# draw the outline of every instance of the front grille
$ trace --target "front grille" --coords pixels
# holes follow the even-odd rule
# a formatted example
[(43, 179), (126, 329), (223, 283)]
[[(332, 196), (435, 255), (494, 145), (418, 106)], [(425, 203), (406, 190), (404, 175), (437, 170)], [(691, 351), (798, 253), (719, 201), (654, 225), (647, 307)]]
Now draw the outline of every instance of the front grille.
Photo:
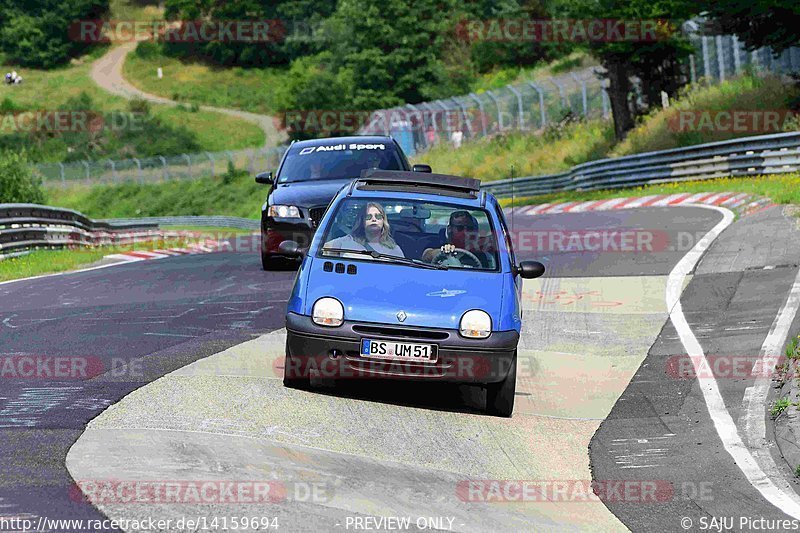
[(362, 334), (389, 337), (432, 340), (444, 340), (449, 338), (449, 334), (444, 331), (425, 330), (414, 328), (407, 329), (403, 328), (380, 326), (354, 325), (352, 328), (354, 332)]
[(316, 228), (321, 220), (326, 210), (326, 207), (318, 207), (309, 209), (309, 217), (311, 221), (313, 227)]

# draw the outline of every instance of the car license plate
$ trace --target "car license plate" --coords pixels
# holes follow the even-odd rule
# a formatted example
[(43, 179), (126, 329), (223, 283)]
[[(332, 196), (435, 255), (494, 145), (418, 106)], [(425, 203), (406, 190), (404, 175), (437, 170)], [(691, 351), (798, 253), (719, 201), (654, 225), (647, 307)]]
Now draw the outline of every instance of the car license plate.
[(434, 362), (437, 360), (436, 345), (409, 343), (394, 341), (383, 340), (361, 339), (361, 356), (365, 358), (387, 360), (415, 362)]

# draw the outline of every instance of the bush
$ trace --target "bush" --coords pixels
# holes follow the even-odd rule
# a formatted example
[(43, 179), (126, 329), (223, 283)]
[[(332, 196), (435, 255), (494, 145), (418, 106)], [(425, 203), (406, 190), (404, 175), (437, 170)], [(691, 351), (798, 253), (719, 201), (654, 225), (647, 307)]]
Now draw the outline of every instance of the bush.
[(12, 151), (0, 152), (0, 203), (44, 203), (45, 199), (40, 180), (34, 176), (24, 153), (16, 153)]
[(130, 112), (134, 113), (138, 113), (146, 116), (150, 115), (151, 108), (149, 102), (141, 98), (135, 97), (129, 101), (128, 106)]
[(23, 109), (13, 102), (14, 101), (7, 97), (0, 102), (0, 113), (12, 113)]
[(145, 59), (149, 59), (159, 57), (162, 53), (162, 48), (160, 44), (152, 41), (142, 41), (137, 44), (135, 51), (135, 56)]

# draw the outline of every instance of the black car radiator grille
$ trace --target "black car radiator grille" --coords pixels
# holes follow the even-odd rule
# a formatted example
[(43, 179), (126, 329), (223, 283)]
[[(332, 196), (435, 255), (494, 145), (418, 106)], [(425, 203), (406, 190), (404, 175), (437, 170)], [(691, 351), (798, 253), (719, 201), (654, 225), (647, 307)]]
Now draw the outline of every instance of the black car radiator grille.
[(318, 207), (309, 209), (309, 217), (311, 221), (313, 227), (316, 228), (324, 214), (326, 209), (325, 207)]

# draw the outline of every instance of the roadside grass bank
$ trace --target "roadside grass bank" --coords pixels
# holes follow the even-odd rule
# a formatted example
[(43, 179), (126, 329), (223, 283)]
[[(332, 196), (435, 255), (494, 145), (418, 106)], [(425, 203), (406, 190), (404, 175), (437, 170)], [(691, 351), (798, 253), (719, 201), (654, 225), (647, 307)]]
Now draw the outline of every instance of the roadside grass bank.
[(230, 236), (249, 235), (259, 230), (249, 230), (236, 228), (209, 226), (174, 225), (165, 225), (161, 224), (160, 228), (171, 231), (189, 231), (201, 234), (208, 237), (216, 238), (222, 236)]
[[(128, 55), (123, 66), (123, 75), (132, 84), (143, 91), (177, 101), (219, 107), (234, 108), (255, 113), (270, 115), (276, 113), (277, 96), (288, 69), (275, 67), (262, 69), (234, 67), (228, 68), (211, 66), (202, 62), (183, 61), (163, 54), (158, 46), (148, 42), (140, 42), (133, 53)], [(163, 78), (159, 79), (157, 75), (157, 68), (162, 68)]]
[(92, 218), (128, 218), (158, 216), (203, 215), (222, 215), (256, 219), (260, 218), (260, 207), (266, 198), (268, 187), (255, 183), (252, 176), (246, 171), (237, 171), (232, 175), (205, 177), (193, 180), (140, 184), (131, 182), (114, 185), (81, 186), (64, 189), (49, 188), (45, 191), (48, 204), (77, 210)]
[(167, 248), (185, 247), (190, 241), (184, 238), (151, 241), (151, 242), (126, 245), (120, 245), (51, 250), (42, 249), (33, 251), (26, 255), (0, 260), (0, 282), (42, 275), (69, 271), (87, 267), (99, 261), (108, 255), (138, 250), (151, 250)]
[(516, 197), (512, 205), (511, 199), (502, 199), (501, 204), (505, 207), (561, 202), (598, 200), (622, 197), (636, 197), (665, 194), (713, 192), (732, 192), (743, 193), (770, 198), (776, 204), (800, 204), (800, 173), (763, 176), (740, 178), (729, 177), (713, 179), (653, 185), (631, 188), (596, 191), (567, 191), (544, 195)]
[(485, 182), (509, 178), (512, 166), (516, 177), (563, 172), (578, 164), (606, 157), (614, 144), (614, 131), (610, 122), (595, 120), (548, 128), (542, 135), (517, 132), (467, 143), (457, 150), (445, 142), (412, 158), (413, 162), (431, 164), (433, 172), (477, 178)]
[[(12, 148), (24, 148), (32, 155), (37, 155), (36, 162), (54, 162), (78, 160), (86, 157), (120, 159), (135, 153), (142, 157), (171, 149), (174, 153), (161, 153), (158, 155), (174, 155), (186, 151), (220, 151), (262, 146), (265, 140), (264, 133), (258, 125), (238, 118), (189, 106), (174, 107), (165, 105), (147, 104), (147, 116), (151, 119), (135, 123), (119, 120), (115, 123), (117, 130), (109, 126), (109, 116), (143, 110), (135, 107), (136, 103), (107, 93), (93, 82), (90, 75), (92, 62), (107, 52), (108, 47), (101, 47), (65, 66), (48, 70), (22, 69), (7, 65), (6, 69), (17, 68), (25, 79), (22, 85), (1, 85), (0, 90), (0, 113), (4, 119), (0, 126), (0, 144)], [(18, 121), (5, 118), (24, 111), (38, 113), (65, 109), (97, 113), (106, 116), (106, 128), (99, 132), (87, 132), (81, 135), (74, 132), (27, 131), (18, 125)]]
[[(147, 42), (138, 43), (137, 49), (127, 57), (122, 71), (126, 79), (141, 90), (177, 101), (222, 107), (229, 107), (262, 114), (278, 114), (281, 102), (286, 100), (282, 94), (290, 67), (249, 68), (233, 67), (218, 67), (198, 61), (184, 61), (164, 54), (159, 47)], [(504, 67), (479, 75), (472, 85), (471, 91), (479, 93), (528, 80), (537, 80), (597, 65), (597, 61), (585, 52), (574, 52), (566, 57), (530, 68)], [(157, 68), (162, 68), (163, 78), (158, 79)]]
[[(110, 19), (120, 21), (146, 21), (159, 20), (164, 18), (164, 8), (159, 5), (148, 4), (139, 0), (111, 0), (109, 8), (110, 10)], [(163, 5), (163, 2), (158, 3)]]
[[(509, 178), (513, 166), (515, 176), (529, 176), (563, 172), (575, 165), (599, 159), (688, 146), (774, 132), (761, 132), (743, 128), (739, 130), (720, 128), (713, 125), (713, 114), (718, 111), (783, 111), (800, 108), (800, 88), (779, 78), (745, 75), (717, 85), (710, 86), (699, 84), (686, 89), (667, 109), (661, 109), (640, 118), (637, 127), (620, 143), (616, 143), (611, 122), (599, 120), (584, 121), (549, 126), (541, 133), (515, 131), (489, 138), (466, 143), (457, 151), (448, 143), (443, 143), (413, 158), (413, 163), (429, 163), (435, 172), (479, 178), (484, 182)], [(679, 113), (688, 111), (712, 117), (712, 127), (702, 127), (699, 118), (684, 132), (676, 118)], [(783, 131), (800, 131), (800, 121), (794, 118), (782, 123)]]
[(480, 75), (471, 86), (471, 92), (481, 93), (487, 90), (501, 89), (510, 84), (516, 84), (528, 81), (536, 81), (599, 65), (596, 59), (584, 51), (577, 51), (549, 63), (542, 63), (531, 68), (519, 67), (501, 67)]

